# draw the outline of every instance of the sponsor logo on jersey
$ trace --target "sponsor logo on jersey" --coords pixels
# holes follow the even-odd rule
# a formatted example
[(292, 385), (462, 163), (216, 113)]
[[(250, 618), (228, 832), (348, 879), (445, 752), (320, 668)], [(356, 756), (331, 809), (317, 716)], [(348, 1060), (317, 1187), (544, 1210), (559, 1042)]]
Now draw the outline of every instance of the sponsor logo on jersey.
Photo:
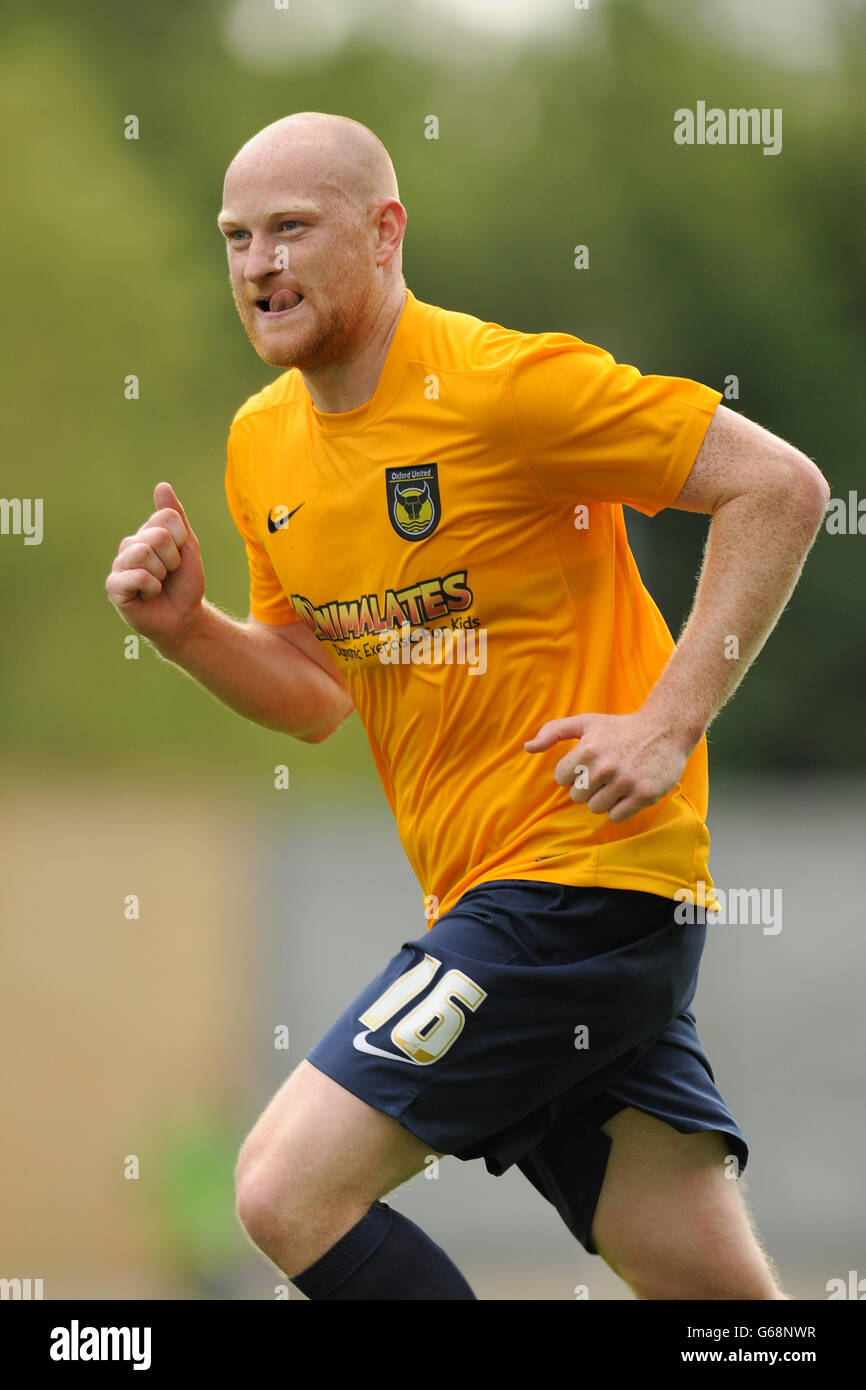
[[(418, 625), (449, 616), (453, 627), (459, 620), (450, 615), (457, 614), (473, 605), (474, 597), (468, 583), (468, 571), (461, 570), (439, 577), (433, 577), (396, 591), (388, 588), (383, 595), (370, 593), (345, 601), (340, 600), (317, 606), (301, 594), (293, 593), (289, 597), (296, 611), (321, 640), (340, 641), (388, 631), (395, 627), (402, 629), (404, 624)], [(469, 618), (460, 623), (475, 626)]]
[(272, 534), (288, 528), (290, 518), (305, 504), (302, 502), (290, 512), (285, 504), (281, 504), (274, 506), (269, 510), (267, 520), (268, 531)]

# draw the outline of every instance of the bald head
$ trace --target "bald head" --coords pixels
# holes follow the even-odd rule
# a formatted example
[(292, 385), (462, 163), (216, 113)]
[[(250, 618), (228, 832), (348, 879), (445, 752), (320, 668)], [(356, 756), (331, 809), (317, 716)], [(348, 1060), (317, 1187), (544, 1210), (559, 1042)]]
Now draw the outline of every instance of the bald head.
[(283, 118), (265, 127), (243, 145), (229, 166), (226, 177), (227, 188), (233, 177), (281, 170), (302, 170), (305, 177), (313, 179), (321, 190), (346, 200), (362, 215), (387, 199), (400, 199), (394, 167), (385, 146), (369, 128), (351, 118), (320, 112), (301, 112)]
[(349, 117), (302, 111), (268, 125), (244, 144), (227, 167), (219, 225), (227, 243), (230, 280), (238, 312), (259, 355), (275, 365), (298, 366), (309, 373), (352, 356), (400, 311), (406, 293), (402, 272), (402, 239), (406, 221), (393, 164), (383, 144), (367, 127)]

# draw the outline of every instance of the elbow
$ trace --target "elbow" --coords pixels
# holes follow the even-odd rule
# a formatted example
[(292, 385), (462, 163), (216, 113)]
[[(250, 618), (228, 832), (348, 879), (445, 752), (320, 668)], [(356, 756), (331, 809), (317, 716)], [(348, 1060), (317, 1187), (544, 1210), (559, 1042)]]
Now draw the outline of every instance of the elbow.
[(786, 480), (785, 490), (796, 499), (798, 515), (802, 516), (804, 522), (811, 523), (817, 528), (825, 514), (831, 495), (830, 487), (819, 468), (806, 456), (793, 450), (787, 461)]
[(804, 471), (804, 484), (807, 489), (820, 516), (825, 512), (831, 497), (831, 489), (826, 479), (820, 470), (810, 460), (805, 460), (808, 469)]
[(296, 733), (295, 737), (300, 741), (310, 744), (320, 744), (333, 735), (347, 719), (354, 708), (354, 704), (349, 703), (348, 707), (344, 706), (326, 722), (318, 724), (312, 729)]
[(314, 732), (300, 733), (295, 735), (298, 740), (308, 744), (319, 744), (323, 742), (333, 734), (340, 725), (336, 724)]

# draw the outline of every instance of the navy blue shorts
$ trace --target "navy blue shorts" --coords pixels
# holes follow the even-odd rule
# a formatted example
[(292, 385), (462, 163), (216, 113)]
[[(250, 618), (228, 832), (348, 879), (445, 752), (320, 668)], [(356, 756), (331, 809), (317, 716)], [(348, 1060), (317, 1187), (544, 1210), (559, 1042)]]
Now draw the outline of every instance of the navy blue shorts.
[(483, 1158), (490, 1173), (500, 1175), (514, 1163), (553, 1206), (587, 1251), (597, 1253), (589, 1235), (612, 1141), (600, 1127), (624, 1106), (640, 1109), (687, 1133), (708, 1130), (723, 1132), (742, 1172), (749, 1156), (746, 1141), (717, 1089), (690, 1010), (707, 927), (676, 922), (674, 900), (638, 891), (569, 886), (505, 879), (473, 888), (431, 929), (402, 948), (308, 1054), (308, 1061), (368, 1104), (394, 1117), (438, 1154), (450, 1153), (463, 1160)]

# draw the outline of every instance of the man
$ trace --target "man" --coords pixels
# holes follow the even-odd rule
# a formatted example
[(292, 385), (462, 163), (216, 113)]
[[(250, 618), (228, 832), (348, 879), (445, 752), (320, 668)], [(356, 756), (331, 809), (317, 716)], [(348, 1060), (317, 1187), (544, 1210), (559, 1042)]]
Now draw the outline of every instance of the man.
[[(230, 509), (248, 550), (251, 617), (237, 623), (206, 602), (198, 541), (171, 486), (158, 484), (152, 517), (122, 544), (105, 587), (126, 621), (239, 713), (312, 744), (325, 739), (358, 709), (407, 853), (424, 891), (429, 928), (408, 941), (288, 1078), (252, 1129), (238, 1158), (238, 1214), (254, 1242), (310, 1299), (474, 1299), (451, 1259), (414, 1224), (380, 1200), (439, 1153), (483, 1158), (494, 1174), (516, 1163), (588, 1250), (599, 1253), (641, 1299), (785, 1299), (754, 1233), (736, 1180), (749, 1151), (716, 1086), (690, 1010), (706, 928), (678, 923), (675, 896), (709, 881), (705, 730), (768, 638), (795, 584), (830, 495), (820, 471), (797, 450), (720, 405), (720, 394), (691, 380), (646, 376), (567, 334), (526, 335), (421, 303), (405, 288), (400, 259), (406, 216), (388, 152), (367, 128), (339, 116), (300, 112), (258, 132), (229, 165), (220, 215), (236, 308), (257, 353), (286, 372), (239, 409), (230, 434), (226, 480)], [(693, 611), (676, 647), (640, 579), (626, 541), (622, 503), (653, 515), (664, 506), (713, 514)]]

